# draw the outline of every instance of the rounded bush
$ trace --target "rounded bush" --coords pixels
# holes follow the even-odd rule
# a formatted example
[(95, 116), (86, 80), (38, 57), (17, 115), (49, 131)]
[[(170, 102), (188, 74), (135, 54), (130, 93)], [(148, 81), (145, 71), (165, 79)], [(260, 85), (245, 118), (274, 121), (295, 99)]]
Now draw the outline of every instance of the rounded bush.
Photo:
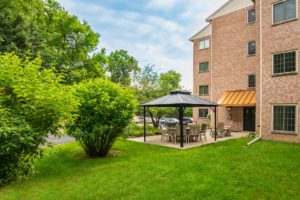
[(78, 116), (74, 124), (70, 126), (68, 132), (72, 136), (79, 142), (87, 154), (91, 157), (103, 157), (107, 155), (109, 150), (112, 146), (117, 137), (122, 135), (126, 127), (130, 122), (133, 117), (136, 106), (136, 101), (135, 101), (131, 91), (124, 89), (117, 85), (107, 80), (97, 79), (86, 81), (77, 85), (75, 95), (79, 98), (81, 106), (79, 106), (77, 114)]

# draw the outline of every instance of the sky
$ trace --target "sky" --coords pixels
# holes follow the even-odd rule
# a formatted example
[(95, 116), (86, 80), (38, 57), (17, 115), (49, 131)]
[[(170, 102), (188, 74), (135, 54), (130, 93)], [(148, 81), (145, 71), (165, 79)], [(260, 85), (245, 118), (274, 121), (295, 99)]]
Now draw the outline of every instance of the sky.
[(181, 85), (186, 89), (192, 91), (193, 85), (193, 47), (189, 39), (192, 36), (207, 24), (206, 18), (224, 4), (228, 0), (57, 0), (70, 14), (78, 16), (79, 19), (87, 21), (94, 31), (100, 34), (100, 42), (98, 49), (104, 48), (109, 52), (121, 49), (127, 50), (129, 54), (135, 57), (138, 60), (140, 68), (148, 64), (155, 65), (157, 70), (164, 72), (171, 70), (179, 72), (182, 76), (182, 81)]

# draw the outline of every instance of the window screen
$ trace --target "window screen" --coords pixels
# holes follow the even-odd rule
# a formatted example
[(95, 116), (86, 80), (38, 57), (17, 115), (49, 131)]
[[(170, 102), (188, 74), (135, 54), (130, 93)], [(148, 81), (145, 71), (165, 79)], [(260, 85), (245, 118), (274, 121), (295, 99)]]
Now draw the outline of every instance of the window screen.
[(199, 95), (202, 96), (210, 94), (209, 93), (209, 87), (206, 85), (202, 85), (204, 86), (199, 86)]
[(255, 42), (251, 41), (253, 42), (248, 42), (248, 55), (254, 55), (256, 51), (256, 47)]
[(208, 72), (209, 70), (209, 63), (207, 62), (202, 62), (204, 63), (199, 63), (199, 72)]
[(273, 5), (273, 23), (278, 23), (286, 21), (290, 19), (292, 19), (296, 18), (296, 0), (286, 0), (286, 1), (279, 3)]
[(208, 116), (208, 109), (199, 109), (199, 116), (198, 114), (199, 118), (207, 118)]
[(296, 53), (295, 51), (293, 52), (284, 53), (278, 54), (274, 54), (273, 57), (273, 72), (274, 74), (291, 72), (295, 72), (296, 70)]
[(210, 43), (209, 45), (209, 39), (205, 39), (207, 40), (201, 40), (199, 43), (199, 48), (202, 49), (209, 48)]
[(251, 9), (253, 10), (249, 10), (248, 13), (248, 23), (256, 22), (255, 21), (255, 9)]
[(248, 87), (250, 88), (254, 88), (256, 84), (254, 83), (256, 82), (255, 78), (256, 80), (255, 75), (248, 75)]
[(296, 130), (296, 106), (289, 106), (275, 105), (277, 106), (273, 106), (273, 130), (276, 131), (295, 132)]

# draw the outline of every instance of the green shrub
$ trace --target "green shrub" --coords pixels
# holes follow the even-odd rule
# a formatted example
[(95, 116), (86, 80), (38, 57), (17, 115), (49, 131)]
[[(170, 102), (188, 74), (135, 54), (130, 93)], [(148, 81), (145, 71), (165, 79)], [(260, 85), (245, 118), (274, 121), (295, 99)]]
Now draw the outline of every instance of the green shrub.
[(100, 79), (94, 79), (96, 80), (85, 81), (77, 86), (75, 94), (80, 100), (81, 105), (80, 105), (77, 113), (78, 117), (73, 125), (69, 126), (68, 133), (75, 138), (81, 145), (87, 154), (91, 157), (105, 157), (112, 146), (117, 137), (122, 135), (126, 127), (130, 122), (133, 116), (136, 106), (136, 102), (131, 92), (127, 89), (123, 89), (117, 85), (109, 81)]
[(72, 112), (75, 110), (78, 104), (70, 88), (61, 84), (62, 77), (55, 74), (52, 70), (41, 68), (41, 61), (37, 59), (30, 61), (27, 59), (23, 61), (13, 54), (8, 54), (4, 55), (0, 55), (0, 162), (0, 186), (23, 177), (33, 172), (33, 163), (35, 158), (39, 156), (41, 152), (40, 147), (45, 144), (48, 133), (56, 134), (58, 129), (62, 127), (62, 123), (71, 122), (73, 118)]
[(0, 185), (10, 182), (28, 175), (33, 171), (33, 163), (39, 152), (35, 145), (36, 140), (40, 141), (43, 138), (35, 138), (40, 136), (33, 137), (31, 128), (24, 120), (18, 119), (14, 117), (9, 115), (4, 109), (0, 109), (0, 166)]
[[(136, 137), (143, 136), (144, 132), (144, 126), (143, 124), (139, 124), (132, 122), (127, 127), (125, 132), (127, 137)], [(146, 134), (150, 136), (150, 135), (154, 135), (160, 133), (160, 129), (158, 128), (153, 127), (153, 125), (151, 124), (147, 124), (146, 129)]]

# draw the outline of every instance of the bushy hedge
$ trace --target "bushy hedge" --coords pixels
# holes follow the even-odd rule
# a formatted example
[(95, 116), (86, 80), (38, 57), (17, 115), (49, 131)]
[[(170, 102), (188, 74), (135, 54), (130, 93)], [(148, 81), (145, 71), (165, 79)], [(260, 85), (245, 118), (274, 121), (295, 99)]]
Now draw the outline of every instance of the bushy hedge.
[(33, 163), (35, 159), (39, 154), (38, 148), (36, 147), (35, 140), (40, 141), (38, 134), (34, 136), (32, 133), (31, 127), (23, 120), (12, 116), (3, 109), (0, 109), (0, 166), (0, 185), (13, 181), (19, 178), (25, 177), (33, 171)]
[(28, 59), (23, 61), (15, 55), (11, 54), (0, 55), (0, 185), (10, 182), (23, 177), (29, 174), (33, 171), (33, 163), (36, 157), (40, 155), (40, 147), (45, 143), (48, 133), (56, 134), (58, 129), (65, 123), (71, 123), (73, 118), (73, 113), (78, 105), (77, 101), (74, 97), (72, 89), (62, 84), (61, 85), (62, 77), (57, 75), (50, 69), (43, 69), (41, 66), (41, 60), (37, 59), (30, 61)]
[[(145, 125), (132, 122), (127, 127), (125, 133), (126, 133), (126, 137), (134, 137), (143, 136), (144, 132), (144, 126)], [(146, 127), (146, 133), (148, 136), (158, 134), (160, 133), (160, 129), (159, 128), (155, 128), (152, 124), (147, 124)]]
[(75, 94), (80, 100), (80, 105), (77, 113), (78, 117), (73, 125), (69, 126), (68, 133), (77, 139), (87, 154), (91, 157), (103, 157), (107, 155), (109, 150), (112, 146), (117, 137), (123, 134), (126, 127), (132, 119), (136, 106), (136, 102), (132, 92), (127, 89), (124, 89), (110, 81), (99, 79), (82, 82), (77, 86)]

